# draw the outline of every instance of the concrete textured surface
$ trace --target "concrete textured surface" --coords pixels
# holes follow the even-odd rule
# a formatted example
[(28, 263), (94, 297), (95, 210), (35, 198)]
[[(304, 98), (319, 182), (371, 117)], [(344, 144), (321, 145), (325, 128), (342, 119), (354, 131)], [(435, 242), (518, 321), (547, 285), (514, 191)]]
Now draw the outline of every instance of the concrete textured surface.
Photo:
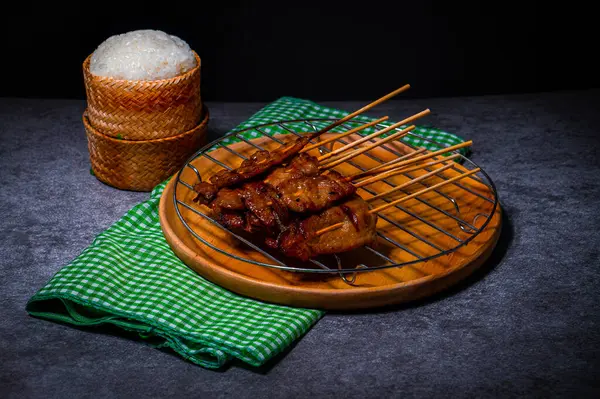
[[(389, 115), (393, 121), (428, 107), (433, 111), (424, 122), (474, 141), (472, 157), (495, 180), (505, 214), (504, 229), (497, 248), (487, 265), (461, 285), (440, 295), (418, 303), (369, 312), (329, 313), (292, 347), (264, 368), (254, 369), (238, 363), (219, 371), (206, 370), (168, 352), (151, 348), (109, 328), (79, 329), (30, 317), (25, 311), (25, 302), (58, 270), (75, 256), (100, 232), (149, 194), (113, 190), (90, 175), (86, 139), (80, 118), (86, 103), (72, 100), (0, 99), (0, 289), (4, 312), (0, 324), (0, 389), (3, 397), (23, 398), (112, 397), (319, 397), (591, 397), (600, 395), (600, 306), (600, 151), (600, 91), (586, 91), (505, 96), (396, 100), (378, 107), (371, 115)], [(260, 103), (207, 103), (211, 111), (210, 138), (219, 137), (265, 105)], [(363, 104), (354, 102), (323, 103), (351, 111)]]

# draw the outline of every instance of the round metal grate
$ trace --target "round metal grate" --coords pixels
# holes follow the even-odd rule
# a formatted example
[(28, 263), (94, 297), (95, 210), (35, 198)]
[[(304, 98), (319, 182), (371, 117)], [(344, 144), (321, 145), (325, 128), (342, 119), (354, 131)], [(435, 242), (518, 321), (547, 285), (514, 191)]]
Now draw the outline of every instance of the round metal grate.
[[(175, 177), (176, 183), (173, 192), (173, 200), (178, 217), (190, 233), (199, 241), (220, 253), (250, 264), (289, 271), (308, 273), (337, 273), (350, 285), (356, 277), (356, 273), (405, 266), (428, 261), (450, 254), (467, 245), (487, 226), (498, 206), (498, 195), (493, 181), (483, 169), (468, 178), (483, 191), (461, 181), (451, 183), (452, 190), (437, 189), (431, 192), (437, 199), (416, 197), (410, 200), (415, 206), (407, 204), (395, 206), (392, 213), (386, 212), (377, 215), (388, 226), (386, 231), (378, 231), (378, 242), (393, 249), (392, 254), (404, 254), (399, 258), (370, 245), (360, 249), (369, 253), (368, 257), (353, 257), (332, 255), (322, 256), (300, 264), (270, 250), (261, 243), (228, 230), (210, 217), (202, 206), (180, 198), (181, 189), (192, 190), (195, 183), (208, 178), (195, 166), (199, 160), (209, 161), (219, 168), (235, 168), (245, 157), (240, 148), (251, 151), (264, 149), (259, 143), (270, 142), (277, 145), (283, 143), (287, 137), (317, 131), (336, 119), (310, 119), (306, 120), (287, 120), (264, 124), (233, 132), (206, 145), (190, 158)], [(190, 220), (191, 216), (205, 219), (225, 231), (241, 243), (265, 256), (270, 262), (263, 262), (231, 253), (228, 248), (220, 248), (194, 229)], [(402, 146), (382, 145), (377, 152), (369, 151), (347, 163), (358, 171), (367, 169), (365, 162), (383, 163), (391, 158), (382, 159), (382, 152), (388, 157), (398, 157), (419, 148), (413, 144), (416, 140), (438, 148), (448, 147), (413, 131), (408, 134), (411, 140), (401, 141)], [(457, 150), (447, 153), (460, 154), (450, 171), (464, 172), (480, 167)], [(390, 189), (403, 181), (414, 179), (417, 175), (407, 173), (381, 182)], [(363, 124), (364, 121), (351, 120), (333, 129), (328, 135), (342, 133)], [(349, 144), (351, 136), (346, 136), (319, 148), (321, 154), (331, 151), (333, 147)], [(359, 195), (372, 196), (378, 194), (377, 188), (366, 186), (359, 189)], [(400, 242), (389, 234), (390, 226), (402, 232), (402, 236), (407, 238), (406, 242)], [(389, 125), (381, 124), (360, 132), (356, 137), (364, 136)], [(195, 181), (182, 179), (185, 168), (192, 170)], [(423, 234), (424, 229), (418, 229), (414, 226), (420, 226), (440, 236), (442, 240), (432, 240), (433, 235)], [(434, 185), (426, 179), (414, 185), (422, 189)], [(213, 156), (217, 150), (228, 155), (228, 159), (219, 159)], [(440, 173), (433, 176), (439, 181), (448, 180), (448, 176)], [(417, 190), (407, 188), (397, 191), (406, 195)], [(423, 172), (431, 172), (431, 168), (424, 168)], [(384, 198), (383, 203), (392, 201)], [(354, 275), (350, 278), (346, 277), (349, 273)], [(192, 212), (182, 212), (183, 208)], [(400, 147), (408, 150), (402, 152)]]

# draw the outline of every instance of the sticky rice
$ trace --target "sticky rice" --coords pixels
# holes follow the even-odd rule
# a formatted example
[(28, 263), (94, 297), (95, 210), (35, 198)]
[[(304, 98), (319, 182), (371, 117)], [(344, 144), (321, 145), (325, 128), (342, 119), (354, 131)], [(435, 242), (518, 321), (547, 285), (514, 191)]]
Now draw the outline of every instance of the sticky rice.
[(99, 45), (92, 55), (90, 61), (90, 72), (95, 75), (125, 80), (158, 80), (171, 78), (182, 74), (194, 68), (197, 63), (196, 58), (189, 45), (184, 41), (177, 37), (158, 30), (138, 30), (112, 36)]

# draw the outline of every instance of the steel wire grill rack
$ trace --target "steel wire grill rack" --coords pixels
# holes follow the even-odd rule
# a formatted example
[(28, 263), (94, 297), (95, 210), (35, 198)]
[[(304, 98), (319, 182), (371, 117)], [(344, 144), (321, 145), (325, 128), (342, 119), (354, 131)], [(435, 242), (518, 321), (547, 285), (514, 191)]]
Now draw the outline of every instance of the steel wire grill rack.
[[(431, 192), (443, 199), (447, 206), (437, 204), (429, 198), (418, 196), (411, 200), (428, 210), (426, 216), (403, 204), (394, 205), (394, 213), (384, 212), (378, 213), (379, 220), (385, 221), (388, 227), (400, 230), (411, 238), (411, 243), (399, 242), (384, 231), (377, 230), (378, 240), (403, 255), (393, 257), (373, 246), (365, 246), (360, 249), (369, 253), (368, 260), (353, 264), (356, 257), (349, 259), (343, 255), (324, 255), (300, 264), (270, 250), (265, 246), (226, 228), (208, 215), (205, 207), (181, 198), (179, 187), (193, 191), (193, 185), (210, 177), (203, 175), (194, 164), (198, 159), (204, 158), (220, 168), (231, 169), (247, 158), (239, 149), (233, 148), (232, 144), (237, 143), (252, 151), (265, 149), (258, 138), (276, 145), (283, 144), (288, 136), (298, 136), (317, 131), (337, 120), (332, 118), (316, 119), (295, 119), (261, 124), (232, 132), (206, 145), (189, 158), (177, 175), (173, 192), (173, 200), (177, 216), (188, 231), (203, 244), (222, 254), (249, 264), (294, 272), (337, 274), (348, 284), (354, 284), (359, 273), (385, 269), (403, 267), (429, 261), (450, 254), (467, 245), (485, 229), (497, 209), (499, 201), (496, 187), (488, 174), (459, 150), (451, 151), (443, 155), (460, 154), (449, 171), (463, 172), (479, 167), (479, 172), (468, 177), (487, 189), (485, 194), (470, 187), (461, 180), (447, 185), (465, 192), (471, 200), (478, 201), (478, 209), (484, 209), (467, 220), (462, 211), (463, 207), (473, 208), (473, 203), (463, 204), (458, 197), (438, 189)], [(204, 219), (233, 237), (240, 243), (262, 254), (269, 262), (259, 261), (234, 254), (227, 248), (218, 247), (191, 226), (189, 215)], [(353, 136), (360, 138), (390, 125), (381, 123), (349, 136), (338, 139), (318, 148), (321, 155), (330, 152), (336, 143), (341, 146), (350, 143)], [(428, 143), (441, 149), (448, 146), (412, 130), (408, 135), (412, 140), (400, 140), (404, 147), (415, 150), (421, 147), (413, 143)], [(331, 130), (328, 135), (339, 134), (364, 124), (365, 120), (350, 120)], [(434, 240), (411, 228), (412, 222), (419, 223), (440, 235), (444, 240)], [(220, 148), (236, 159), (238, 164), (223, 162), (210, 154)], [(378, 147), (392, 157), (407, 155), (389, 143)], [(386, 161), (372, 151), (361, 154), (364, 159), (380, 164)], [(375, 195), (381, 192), (369, 185), (358, 189), (359, 194)], [(356, 159), (345, 161), (359, 172), (368, 169)], [(183, 181), (182, 174), (186, 168), (191, 170), (196, 181)], [(398, 186), (392, 177), (380, 181), (388, 189)], [(421, 189), (432, 186), (427, 179), (414, 184)], [(441, 219), (451, 220), (455, 228), (442, 227)], [(415, 250), (415, 242), (429, 249), (424, 253)], [(414, 179), (417, 175), (404, 172), (399, 178)], [(433, 175), (441, 181), (450, 179), (444, 173)], [(397, 192), (407, 195), (417, 190), (406, 188)], [(404, 128), (398, 127), (387, 134), (392, 134)], [(393, 200), (385, 197), (380, 200), (388, 203)], [(425, 166), (424, 171), (430, 172), (434, 169)], [(185, 217), (183, 209), (191, 211)]]

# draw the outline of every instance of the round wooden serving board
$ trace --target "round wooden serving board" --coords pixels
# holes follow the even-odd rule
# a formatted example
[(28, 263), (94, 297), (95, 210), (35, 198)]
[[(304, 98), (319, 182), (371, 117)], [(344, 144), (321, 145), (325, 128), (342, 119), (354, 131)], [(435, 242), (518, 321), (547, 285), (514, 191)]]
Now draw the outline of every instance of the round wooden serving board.
[[(162, 228), (167, 241), (177, 256), (187, 265), (205, 278), (233, 292), (260, 300), (289, 306), (333, 310), (370, 308), (420, 299), (441, 291), (463, 279), (483, 264), (495, 246), (501, 230), (501, 212), (499, 204), (485, 229), (467, 244), (446, 255), (405, 266), (357, 273), (354, 284), (350, 285), (343, 281), (338, 274), (292, 272), (261, 266), (238, 260), (214, 250), (194, 237), (183, 224), (176, 213), (172, 191), (178, 189), (177, 199), (206, 213), (207, 209), (191, 201), (195, 194), (173, 178), (166, 187), (160, 202), (159, 215)], [(426, 224), (405, 212), (392, 207), (381, 213), (440, 248), (453, 248), (459, 243), (450, 236), (432, 228), (431, 224), (441, 227), (456, 238), (467, 240), (471, 235), (463, 231), (455, 220), (415, 199), (410, 199), (400, 206), (431, 223)], [(234, 237), (183, 206), (178, 206), (183, 218), (196, 233), (216, 247), (247, 259), (268, 263), (273, 261), (239, 241)], [(380, 238), (376, 249), (397, 262), (409, 262), (417, 259), (411, 252), (426, 258), (440, 251), (417, 239), (406, 231), (392, 225), (380, 217), (378, 221), (378, 231), (410, 250), (410, 253)], [(450, 183), (439, 190), (454, 199), (460, 207), (460, 218), (479, 228), (487, 219), (476, 214), (490, 214), (494, 204)], [(386, 263), (365, 249), (359, 249), (343, 255), (344, 267), (350, 262), (352, 268), (362, 262), (372, 267)], [(437, 206), (448, 213), (456, 215), (453, 202), (434, 192), (430, 192), (418, 197)], [(205, 180), (222, 168), (204, 157), (199, 157), (192, 162)], [(471, 178), (465, 178), (459, 183), (476, 193), (493, 199), (493, 195), (487, 186)], [(231, 166), (239, 166), (241, 159), (222, 148), (210, 153), (211, 157)], [(198, 181), (194, 172), (187, 167), (182, 170), (181, 180), (192, 185)], [(376, 148), (369, 153), (387, 161), (397, 157), (383, 148)], [(257, 150), (244, 143), (235, 143), (229, 147), (247, 155)], [(366, 168), (378, 165), (371, 158), (362, 155), (352, 160)], [(343, 164), (335, 169), (347, 175), (357, 173), (358, 169), (348, 164)], [(263, 137), (253, 141), (268, 149), (276, 148), (277, 144)], [(383, 183), (374, 183), (369, 188), (381, 193), (391, 187)], [(405, 145), (395, 142), (389, 146), (402, 153), (411, 152)], [(389, 179), (398, 184), (407, 181), (405, 177), (398, 176)], [(448, 178), (457, 175), (457, 171), (451, 169), (443, 172)], [(432, 184), (440, 182), (440, 178), (432, 177), (426, 182)], [(359, 189), (359, 194), (366, 199), (372, 195)], [(317, 268), (310, 263), (300, 263), (303, 268)], [(412, 191), (424, 188), (417, 184), (407, 190)], [(381, 200), (373, 201), (374, 207), (383, 204)], [(458, 170), (468, 170), (457, 164)], [(423, 173), (418, 170), (413, 177)], [(285, 135), (279, 139), (288, 140)], [(353, 274), (346, 274), (350, 280)], [(289, 265), (296, 264), (291, 259)]]

